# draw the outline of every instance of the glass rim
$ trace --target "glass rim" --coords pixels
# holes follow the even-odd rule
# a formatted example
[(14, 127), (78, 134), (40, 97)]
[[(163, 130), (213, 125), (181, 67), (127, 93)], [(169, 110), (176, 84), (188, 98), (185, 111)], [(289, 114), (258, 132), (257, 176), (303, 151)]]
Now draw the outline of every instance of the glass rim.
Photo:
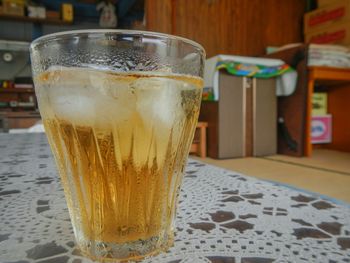
[(54, 40), (60, 37), (69, 36), (90, 35), (108, 33), (112, 33), (130, 35), (140, 35), (152, 37), (164, 38), (168, 38), (174, 40), (179, 40), (199, 49), (205, 54), (206, 53), (204, 47), (200, 44), (190, 39), (174, 35), (169, 34), (150, 31), (136, 30), (112, 29), (84, 29), (82, 30), (76, 30), (64, 31), (48, 34), (40, 37), (36, 39), (31, 42), (30, 47), (32, 49), (41, 44), (45, 42)]

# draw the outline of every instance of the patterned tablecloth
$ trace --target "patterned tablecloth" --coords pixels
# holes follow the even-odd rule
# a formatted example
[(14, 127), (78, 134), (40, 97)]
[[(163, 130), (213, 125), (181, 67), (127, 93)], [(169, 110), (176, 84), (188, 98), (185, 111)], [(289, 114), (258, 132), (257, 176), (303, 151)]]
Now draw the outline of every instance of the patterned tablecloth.
[[(259, 180), (198, 162), (189, 160), (183, 184), (178, 212), (175, 245), (168, 251), (144, 262), (234, 262), (238, 263), (271, 262), (350, 262), (350, 207), (346, 205), (276, 184)], [(0, 134), (0, 262), (23, 263), (31, 262), (40, 263), (87, 263), (91, 261), (82, 257), (75, 246), (73, 233), (63, 193), (49, 147), (45, 135), (40, 134), (10, 135)]]

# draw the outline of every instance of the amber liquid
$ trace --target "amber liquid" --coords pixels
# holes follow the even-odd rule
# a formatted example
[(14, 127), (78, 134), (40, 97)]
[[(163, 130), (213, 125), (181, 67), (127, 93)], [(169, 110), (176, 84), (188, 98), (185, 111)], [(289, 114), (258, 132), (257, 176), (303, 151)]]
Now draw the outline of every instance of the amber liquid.
[(185, 76), (171, 75), (158, 76), (135, 73), (130, 75), (99, 71), (75, 69), (61, 69), (46, 72), (36, 78), (36, 86), (40, 109), (47, 135), (59, 169), (73, 226), (78, 243), (84, 252), (95, 258), (126, 258), (142, 256), (166, 248), (171, 242), (176, 203), (184, 167), (192, 140), (198, 116), (201, 94), (202, 80)]

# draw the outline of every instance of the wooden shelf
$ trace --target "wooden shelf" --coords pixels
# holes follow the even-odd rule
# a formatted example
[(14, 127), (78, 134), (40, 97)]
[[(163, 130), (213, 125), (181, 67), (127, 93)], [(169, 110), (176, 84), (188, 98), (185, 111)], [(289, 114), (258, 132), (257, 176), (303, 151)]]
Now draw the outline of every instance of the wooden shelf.
[(3, 93), (35, 93), (34, 88), (0, 88), (0, 94)]
[(29, 106), (25, 107), (21, 106), (12, 107), (8, 106), (9, 107), (0, 107), (0, 113), (5, 111), (8, 112), (20, 112), (25, 111), (23, 112), (31, 110), (36, 109), (36, 106)]
[[(311, 131), (312, 109), (312, 98), (315, 84), (319, 84), (326, 85), (331, 87), (350, 83), (350, 68), (342, 68), (319, 66), (309, 66), (308, 69), (309, 76), (308, 77), (307, 105), (306, 112), (305, 136), (304, 151), (306, 156), (311, 156), (312, 152), (313, 145), (311, 143)], [(342, 114), (344, 107), (338, 111), (338, 117)], [(342, 118), (344, 122), (347, 122), (347, 116)], [(346, 96), (342, 96), (339, 101), (345, 98), (346, 100)], [(332, 104), (337, 104), (341, 105), (339, 102), (335, 103)], [(348, 129), (343, 128), (341, 129), (347, 131)], [(339, 89), (331, 89), (335, 91)], [(333, 127), (334, 132), (335, 127)], [(329, 109), (329, 103), (328, 106)]]
[(73, 22), (69, 22), (63, 21), (59, 19), (51, 19), (47, 18), (45, 19), (28, 17), (26, 16), (18, 16), (12, 15), (0, 14), (0, 20), (9, 20), (17, 22), (27, 22), (34, 23), (47, 24), (66, 25), (71, 25), (72, 23)]
[(313, 79), (316, 83), (320, 84), (329, 85), (338, 85), (343, 84), (350, 83), (350, 68), (340, 68), (320, 66), (310, 66), (309, 68), (308, 66), (309, 73), (309, 77)]

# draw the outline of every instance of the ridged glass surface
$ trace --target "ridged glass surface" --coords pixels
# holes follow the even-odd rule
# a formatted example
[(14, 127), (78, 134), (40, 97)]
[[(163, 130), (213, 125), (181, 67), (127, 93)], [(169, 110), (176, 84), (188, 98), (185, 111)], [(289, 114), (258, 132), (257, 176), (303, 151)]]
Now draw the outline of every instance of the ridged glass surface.
[(165, 249), (172, 242), (175, 207), (184, 167), (193, 136), (198, 117), (201, 95), (202, 79), (181, 75), (141, 73), (135, 72), (119, 74), (108, 71), (60, 67), (51, 69), (37, 76), (35, 81), (40, 109), (45, 127), (60, 173), (76, 237), (81, 248), (86, 254), (95, 255), (96, 259), (107, 258), (134, 258)]

